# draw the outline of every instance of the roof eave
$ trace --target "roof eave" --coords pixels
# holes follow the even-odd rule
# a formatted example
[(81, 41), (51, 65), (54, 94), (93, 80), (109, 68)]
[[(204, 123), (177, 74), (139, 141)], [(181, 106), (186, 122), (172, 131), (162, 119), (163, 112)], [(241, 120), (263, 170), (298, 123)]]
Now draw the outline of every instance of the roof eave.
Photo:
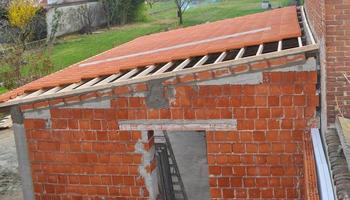
[(60, 97), (64, 97), (77, 95), (102, 90), (113, 88), (119, 86), (128, 85), (133, 84), (140, 83), (152, 80), (166, 78), (170, 78), (176, 76), (205, 71), (212, 70), (250, 63), (259, 61), (266, 60), (292, 55), (311, 52), (314, 52), (318, 50), (318, 44), (311, 44), (305, 46), (289, 49), (281, 51), (268, 53), (250, 57), (242, 58), (238, 60), (232, 60), (226, 61), (219, 63), (209, 64), (204, 66), (193, 68), (185, 69), (178, 71), (173, 71), (166, 73), (159, 74), (143, 77), (136, 79), (130, 79), (114, 83), (89, 87), (77, 90), (73, 90), (65, 92), (56, 93), (28, 98), (15, 100), (11, 100), (0, 104), (0, 111), (7, 111), (13, 106), (31, 103), (34, 102), (46, 100), (53, 99)]

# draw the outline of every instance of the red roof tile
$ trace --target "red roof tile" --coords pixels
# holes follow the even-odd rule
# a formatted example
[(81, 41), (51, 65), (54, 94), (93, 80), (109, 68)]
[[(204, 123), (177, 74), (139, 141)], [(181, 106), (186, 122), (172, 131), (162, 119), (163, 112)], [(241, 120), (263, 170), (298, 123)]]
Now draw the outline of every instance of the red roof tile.
[(141, 37), (117, 47), (79, 63), (30, 83), (17, 89), (0, 96), (0, 102), (3, 102), (22, 94), (26, 91), (39, 90), (37, 89), (59, 86), (81, 81), (82, 79), (93, 78), (104, 75), (108, 75), (116, 73), (122, 70), (180, 59), (184, 59), (194, 56), (204, 55), (242, 47), (280, 40), (288, 38), (301, 36), (301, 31), (299, 26), (295, 7), (288, 7), (255, 14), (200, 25), (163, 32)]

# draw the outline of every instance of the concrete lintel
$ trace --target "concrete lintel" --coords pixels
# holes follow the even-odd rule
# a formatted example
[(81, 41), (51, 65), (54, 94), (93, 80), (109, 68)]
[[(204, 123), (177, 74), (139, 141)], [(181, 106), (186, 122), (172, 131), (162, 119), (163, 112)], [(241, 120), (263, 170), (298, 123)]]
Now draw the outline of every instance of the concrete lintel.
[(227, 84), (248, 85), (252, 85), (259, 84), (263, 82), (263, 77), (262, 72), (255, 72), (257, 73), (242, 74), (238, 76), (230, 76), (217, 79), (214, 79), (200, 82), (196, 85), (222, 85)]
[(101, 109), (106, 109), (111, 108), (110, 98), (101, 99), (99, 98), (97, 99), (75, 103), (64, 106), (60, 106), (60, 107), (69, 108), (75, 108), (84, 109), (82, 108), (88, 109), (92, 108)]
[(27, 140), (23, 123), (23, 115), (19, 108), (20, 107), (12, 107), (11, 110), (11, 115), (14, 123), (13, 126), (15, 140), (16, 146), (17, 155), (19, 167), (19, 172), (21, 177), (22, 185), (23, 199), (28, 200), (34, 200), (34, 194), (32, 178), (31, 167), (29, 158)]
[(218, 131), (220, 130), (223, 131), (227, 131), (236, 130), (237, 126), (237, 119), (221, 119), (217, 120), (213, 120), (137, 120), (123, 121), (119, 121), (119, 129), (122, 130), (166, 130), (170, 131), (193, 130)]
[(47, 108), (43, 109), (40, 109), (28, 111), (23, 113), (24, 118), (27, 119), (49, 119), (51, 118), (51, 114), (49, 109)]

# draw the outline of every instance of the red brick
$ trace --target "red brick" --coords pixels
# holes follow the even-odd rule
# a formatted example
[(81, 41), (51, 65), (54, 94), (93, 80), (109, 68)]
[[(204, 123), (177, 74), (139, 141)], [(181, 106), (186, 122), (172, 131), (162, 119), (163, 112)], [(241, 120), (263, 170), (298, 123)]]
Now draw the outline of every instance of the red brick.
[(233, 66), (231, 69), (232, 72), (236, 74), (239, 74), (244, 73), (249, 71), (249, 66), (244, 64), (244, 65)]
[(148, 87), (146, 83), (137, 83), (139, 84), (135, 84), (131, 86), (134, 90), (134, 92), (143, 92), (148, 90)]
[(86, 100), (95, 99), (97, 97), (97, 93), (95, 92), (89, 92), (91, 93), (84, 94), (80, 96), (80, 98), (82, 101)]
[(268, 62), (270, 65), (270, 67), (277, 67), (287, 64), (287, 58), (285, 57), (281, 57), (277, 58), (269, 59)]
[(49, 106), (49, 102), (47, 101), (43, 101), (39, 102), (33, 103), (33, 108), (35, 109), (48, 107)]
[(280, 105), (280, 101), (278, 96), (268, 96), (268, 106), (279, 106)]
[(117, 87), (113, 90), (114, 94), (119, 95), (126, 94), (130, 92), (130, 88), (127, 86), (119, 86)]
[(227, 68), (223, 68), (225, 69), (221, 69), (213, 70), (214, 77), (218, 78), (226, 76), (230, 76), (231, 74), (230, 70)]
[(303, 96), (294, 96), (293, 99), (294, 106), (304, 106), (306, 103), (305, 97)]
[(200, 72), (196, 73), (196, 80), (200, 80), (198, 81), (212, 79), (213, 77), (212, 72), (210, 71), (202, 71), (204, 72)]
[(255, 108), (247, 108), (245, 114), (246, 112), (246, 118), (251, 119), (257, 118), (257, 109)]
[(195, 81), (194, 73), (193, 75), (192, 73), (190, 74), (182, 75), (178, 77), (179, 82), (183, 83)]
[(255, 104), (255, 97), (253, 96), (242, 96), (241, 99), (241, 105), (244, 106), (254, 106)]
[(250, 65), (252, 70), (261, 70), (265, 69), (269, 67), (269, 64), (265, 61), (258, 61), (260, 62), (256, 62), (250, 63)]
[(69, 97), (65, 97), (64, 100), (65, 103), (74, 103), (82, 101), (81, 100), (79, 96), (71, 96)]

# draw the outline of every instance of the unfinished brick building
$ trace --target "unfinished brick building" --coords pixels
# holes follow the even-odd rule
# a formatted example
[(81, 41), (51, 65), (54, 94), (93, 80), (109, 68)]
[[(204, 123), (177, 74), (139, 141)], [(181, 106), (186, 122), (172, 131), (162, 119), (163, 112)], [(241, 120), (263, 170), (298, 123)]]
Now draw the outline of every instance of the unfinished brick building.
[[(317, 91), (319, 83), (317, 63), (318, 47), (308, 25), (303, 8), (289, 7), (265, 12), (142, 37), (31, 83), (1, 96), (1, 108), (11, 110), (14, 126), (25, 199), (168, 199), (319, 199), (315, 159), (311, 138), (311, 128), (317, 127), (316, 112), (319, 102)], [(196, 134), (204, 135), (203, 144), (198, 145), (202, 140)], [(189, 178), (192, 174), (197, 181), (193, 183)], [(196, 167), (189, 166), (197, 166), (205, 171), (198, 172)], [(199, 156), (203, 158), (198, 162), (194, 158)], [(174, 143), (181, 137), (180, 143)], [(197, 147), (186, 151), (191, 146)], [(199, 152), (194, 150), (204, 148)]]

